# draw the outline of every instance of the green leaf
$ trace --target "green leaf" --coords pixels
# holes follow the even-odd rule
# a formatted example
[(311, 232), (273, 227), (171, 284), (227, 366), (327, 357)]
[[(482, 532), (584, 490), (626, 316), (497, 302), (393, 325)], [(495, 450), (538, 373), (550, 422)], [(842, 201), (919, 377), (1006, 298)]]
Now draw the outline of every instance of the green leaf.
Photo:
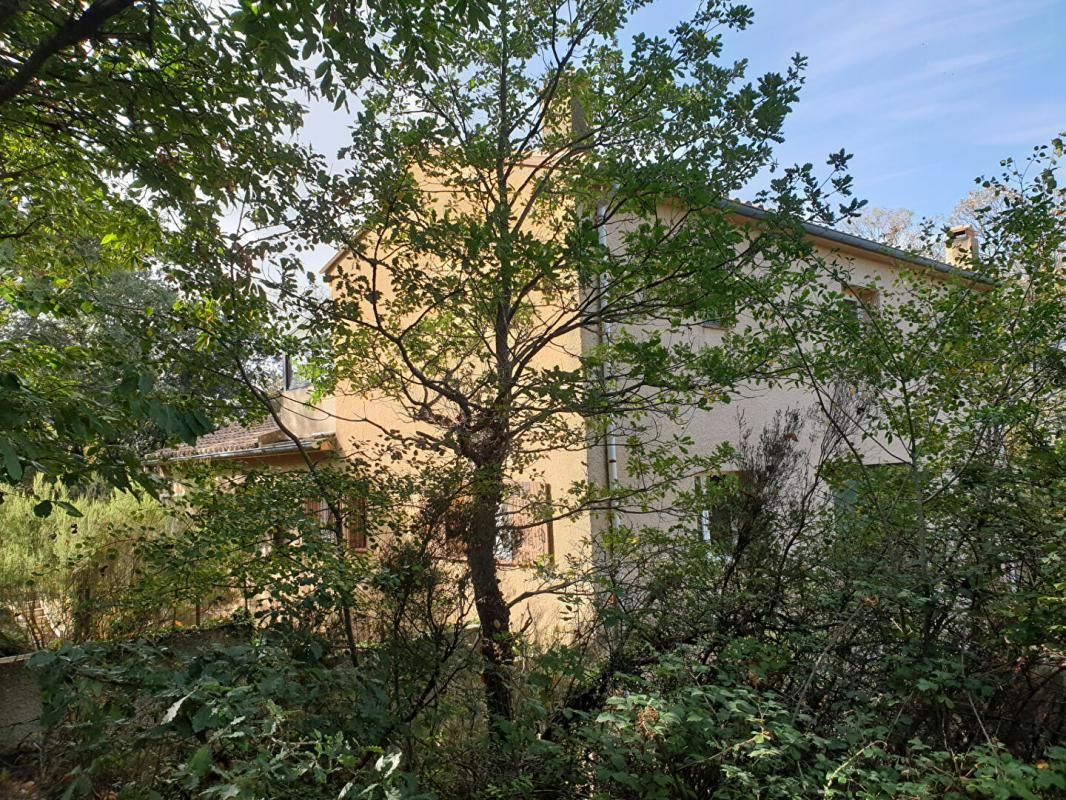
[(193, 777), (190, 788), (197, 785), (209, 771), (213, 765), (213, 753), (210, 745), (203, 745), (194, 753), (186, 766), (186, 772)]
[(66, 500), (54, 500), (55, 505), (61, 508), (66, 512), (68, 516), (82, 518), (83, 516), (82, 512), (72, 503)]
[(23, 475), (23, 471), (22, 466), (14, 450), (8, 442), (0, 440), (0, 454), (3, 458), (5, 468), (12, 481), (18, 481), (22, 479)]
[(205, 703), (193, 716), (191, 722), (193, 732), (198, 733), (210, 727), (214, 719), (214, 713), (212, 707)]

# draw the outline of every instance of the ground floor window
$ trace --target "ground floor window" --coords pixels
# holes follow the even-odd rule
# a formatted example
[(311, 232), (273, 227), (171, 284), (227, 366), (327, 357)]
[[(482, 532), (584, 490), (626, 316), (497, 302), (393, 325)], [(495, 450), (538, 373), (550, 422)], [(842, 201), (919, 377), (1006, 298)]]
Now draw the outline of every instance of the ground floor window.
[(367, 502), (365, 497), (357, 497), (342, 501), (339, 509), (342, 516), (339, 532), (336, 518), (328, 502), (322, 498), (312, 498), (305, 501), (304, 510), (317, 526), (320, 536), (325, 540), (336, 543), (338, 535), (350, 550), (364, 550), (368, 547)]

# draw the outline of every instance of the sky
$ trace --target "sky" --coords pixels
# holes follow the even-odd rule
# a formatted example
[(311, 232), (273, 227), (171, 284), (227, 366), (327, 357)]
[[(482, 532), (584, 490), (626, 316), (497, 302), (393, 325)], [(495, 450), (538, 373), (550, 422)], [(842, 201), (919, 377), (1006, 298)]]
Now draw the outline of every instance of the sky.
[[(745, 31), (726, 35), (727, 57), (750, 59), (750, 76), (784, 70), (795, 51), (810, 59), (802, 98), (784, 127), (785, 143), (776, 150), (781, 163), (808, 162), (822, 164), (828, 153), (842, 148), (855, 155), (850, 165), (857, 195), (877, 207), (912, 209), (919, 216), (947, 214), (974, 185), (975, 176), (998, 173), (1000, 159), (1026, 157), (1033, 147), (1066, 130), (1066, 0), (746, 0), (755, 12), (754, 24)], [(696, 0), (661, 0), (632, 19), (631, 28), (659, 34), (694, 11)]]
[[(1037, 146), (1066, 130), (1066, 0), (746, 0), (755, 12), (754, 24), (745, 31), (727, 33), (725, 57), (750, 60), (749, 77), (786, 69), (794, 52), (808, 57), (807, 80), (800, 101), (784, 125), (785, 142), (776, 149), (778, 162), (824, 164), (827, 154), (843, 149), (854, 155), (850, 165), (856, 195), (873, 207), (910, 209), (919, 217), (948, 215), (981, 175), (998, 173), (1003, 157), (1023, 159)], [(348, 141), (350, 118), (324, 103), (310, 108), (302, 138), (328, 156)], [(657, 0), (634, 15), (627, 33), (666, 34), (671, 26), (692, 16), (700, 0)], [(308, 266), (317, 269), (333, 254), (329, 248), (318, 247), (303, 256)], [(739, 195), (750, 200), (759, 186)]]

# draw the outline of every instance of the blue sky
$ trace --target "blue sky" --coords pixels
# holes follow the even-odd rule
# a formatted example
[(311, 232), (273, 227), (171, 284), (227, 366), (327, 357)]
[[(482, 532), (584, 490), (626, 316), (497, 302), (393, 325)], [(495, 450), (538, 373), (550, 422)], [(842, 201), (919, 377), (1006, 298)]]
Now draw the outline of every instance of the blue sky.
[[(755, 24), (747, 30), (727, 35), (727, 56), (751, 60), (751, 75), (783, 70), (792, 54), (798, 51), (810, 59), (803, 97), (785, 127), (786, 143), (777, 150), (781, 162), (823, 162), (826, 153), (843, 148), (855, 155), (851, 165), (858, 195), (874, 206), (912, 208), (919, 216), (946, 213), (973, 187), (974, 176), (997, 172), (1002, 157), (1022, 157), (1066, 128), (1066, 0), (747, 0), (755, 12)], [(634, 17), (632, 28), (658, 33), (693, 13), (696, 0), (662, 0)]]
[[(995, 173), (1004, 157), (1022, 158), (1066, 128), (1066, 0), (746, 0), (756, 13), (752, 28), (728, 34), (726, 57), (750, 59), (750, 76), (785, 69), (795, 51), (809, 57), (804, 95), (785, 125), (786, 142), (776, 150), (779, 162), (824, 164), (826, 154), (843, 148), (854, 155), (850, 170), (855, 179), (855, 194), (873, 206), (911, 209), (919, 216), (947, 215), (974, 185), (975, 176)], [(303, 138), (330, 156), (347, 140), (348, 117), (316, 103), (307, 117)], [(693, 14), (699, 0), (658, 0), (639, 12), (630, 23), (631, 32), (661, 33)], [(309, 267), (321, 267), (333, 252), (321, 246), (304, 255)]]

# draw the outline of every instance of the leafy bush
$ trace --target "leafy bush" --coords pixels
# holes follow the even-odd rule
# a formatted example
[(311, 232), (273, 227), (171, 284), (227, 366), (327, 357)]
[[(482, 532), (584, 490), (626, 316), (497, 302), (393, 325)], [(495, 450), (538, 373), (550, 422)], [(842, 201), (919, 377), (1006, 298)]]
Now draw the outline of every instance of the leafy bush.
[(785, 799), (809, 797), (860, 798), (941, 797), (1034, 798), (1066, 797), (1066, 747), (1050, 748), (1046, 759), (1030, 765), (1011, 755), (1004, 747), (991, 741), (962, 752), (950, 752), (916, 738), (894, 745), (891, 725), (874, 711), (857, 707), (834, 726), (820, 727), (816, 718), (773, 690), (761, 688), (756, 674), (741, 683), (732, 669), (700, 665), (696, 650), (687, 648), (662, 657), (639, 675), (620, 676), (602, 711), (589, 717), (576, 735), (585, 744), (598, 798), (716, 798), (727, 800), (756, 797)]
[(178, 619), (189, 623), (195, 616), (191, 603), (154, 603), (130, 609), (127, 601), (130, 588), (142, 579), (144, 563), (141, 550), (146, 542), (182, 526), (165, 507), (151, 498), (102, 488), (77, 495), (38, 476), (30, 492), (7, 492), (0, 507), (0, 527), (4, 532), (0, 547), (0, 605), (6, 612), (13, 648), (39, 648), (54, 640), (79, 641), (140, 632)]
[(35, 655), (31, 666), (41, 670), (46, 696), (45, 723), (52, 727), (46, 745), (49, 786), (66, 797), (92, 797), (100, 786), (123, 787), (117, 796), (124, 799), (158, 797), (259, 798), (418, 797), (413, 778), (399, 770), (400, 752), (376, 745), (394, 723), (387, 715), (383, 689), (372, 678), (330, 659), (324, 642), (313, 638), (284, 640), (266, 636), (247, 641), (242, 642), (204, 646), (179, 641), (69, 646)]

